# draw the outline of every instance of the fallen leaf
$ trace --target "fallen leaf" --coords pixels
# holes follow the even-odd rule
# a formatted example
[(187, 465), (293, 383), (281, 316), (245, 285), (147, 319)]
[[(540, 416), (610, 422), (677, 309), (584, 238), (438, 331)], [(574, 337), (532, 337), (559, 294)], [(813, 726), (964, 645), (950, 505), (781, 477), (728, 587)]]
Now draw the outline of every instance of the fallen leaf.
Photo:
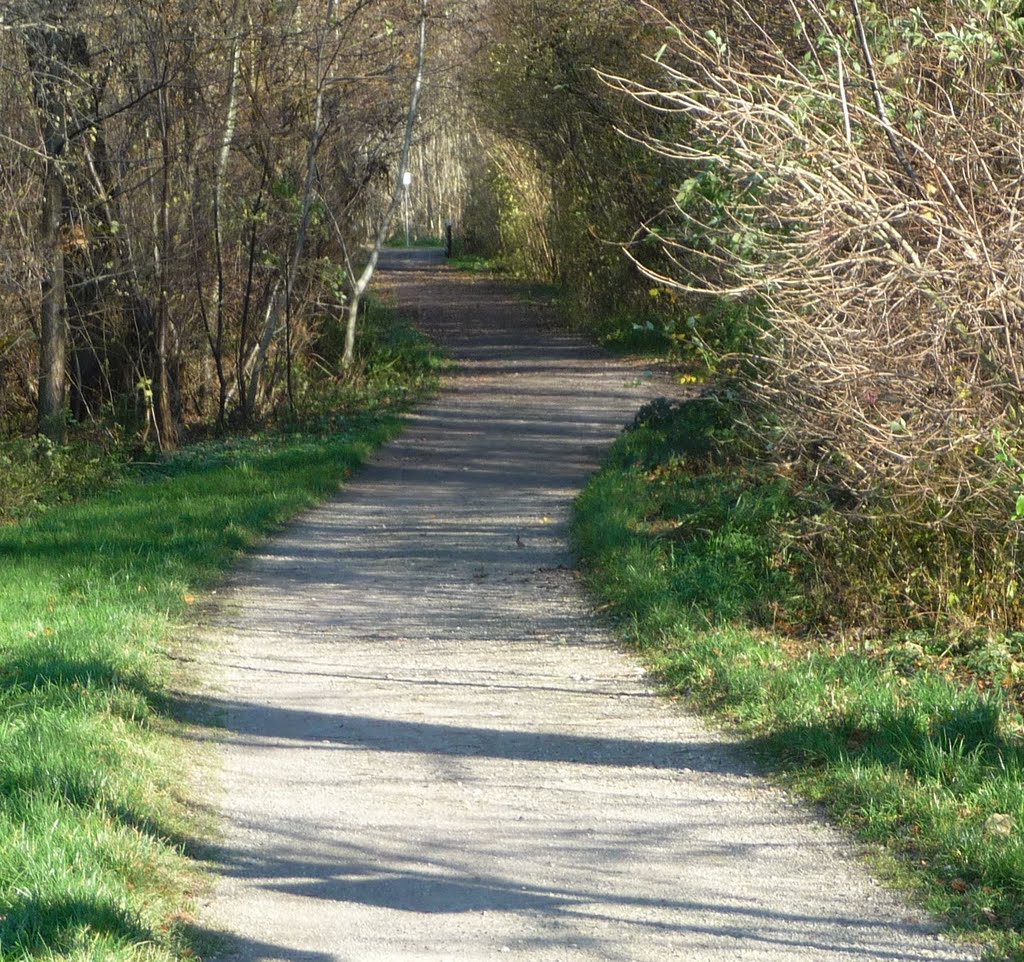
[(951, 886), (952, 890), (958, 894), (962, 894), (966, 893), (968, 886), (966, 881), (960, 878), (952, 880)]

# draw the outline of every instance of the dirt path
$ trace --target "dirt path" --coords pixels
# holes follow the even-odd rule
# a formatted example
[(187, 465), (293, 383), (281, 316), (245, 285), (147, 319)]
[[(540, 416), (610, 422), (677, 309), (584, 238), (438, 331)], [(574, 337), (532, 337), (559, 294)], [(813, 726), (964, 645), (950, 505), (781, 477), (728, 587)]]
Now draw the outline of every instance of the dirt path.
[(538, 326), (539, 315), (510, 300), (496, 284), (445, 275), (432, 254), (389, 258), (387, 280), (402, 303), (420, 308), (424, 327), (447, 342), (463, 365), (453, 384), (338, 499), (306, 516), (251, 560), (238, 577), (216, 630), (224, 635), (221, 685), (210, 697), (226, 719), (222, 806), (227, 826), (219, 866), (222, 878), (201, 922), (230, 935), (219, 958), (265, 962), (373, 962), (377, 960), (659, 960), (963, 960), (974, 956), (937, 938), (931, 927), (872, 884), (836, 834), (762, 784), (738, 751), (647, 689), (634, 661), (617, 652), (569, 573), (566, 532), (571, 500), (620, 426), (658, 389), (639, 371)]

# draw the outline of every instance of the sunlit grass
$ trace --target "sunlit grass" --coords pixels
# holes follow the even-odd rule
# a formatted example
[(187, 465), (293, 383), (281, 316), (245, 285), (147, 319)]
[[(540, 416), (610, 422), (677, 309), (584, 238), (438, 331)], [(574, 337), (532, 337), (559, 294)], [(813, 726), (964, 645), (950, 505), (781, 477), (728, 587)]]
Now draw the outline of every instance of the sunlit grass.
[[(332, 494), (375, 447), (399, 431), (397, 365), (388, 363), (382, 396), (390, 400), (360, 415), (333, 420), (325, 434), (270, 434), (195, 447), (78, 503), (57, 506), (20, 524), (0, 527), (0, 957), (6, 962), (29, 960), (170, 960), (190, 957), (188, 901), (198, 882), (191, 853), (197, 831), (184, 775), (190, 768), (169, 688), (176, 671), (181, 622), (199, 594), (244, 552), (297, 512)], [(426, 369), (414, 372), (420, 396), (433, 382), (434, 358), (416, 345)], [(404, 390), (403, 404), (416, 398)]]

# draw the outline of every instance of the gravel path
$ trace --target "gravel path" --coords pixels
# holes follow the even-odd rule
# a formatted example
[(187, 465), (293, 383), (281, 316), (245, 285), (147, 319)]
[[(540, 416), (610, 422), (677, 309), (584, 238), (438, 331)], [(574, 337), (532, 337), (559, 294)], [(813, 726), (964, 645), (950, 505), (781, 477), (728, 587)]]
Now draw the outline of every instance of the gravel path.
[(873, 884), (840, 836), (762, 782), (739, 750), (649, 690), (635, 661), (619, 652), (584, 600), (570, 570), (566, 536), (571, 500), (617, 431), (659, 387), (643, 371), (543, 327), (542, 314), (516, 303), (495, 283), (448, 274), (432, 253), (388, 256), (385, 279), (403, 305), (418, 309), (424, 329), (447, 342), (462, 364), (448, 389), (334, 501), (308, 514), (250, 560), (234, 580), (212, 628), (222, 639), (218, 686), (208, 697), (225, 721), (221, 807), (226, 823), (216, 891), (203, 911), (203, 927), (226, 934), (220, 960), (311, 962), (542, 960), (774, 960), (965, 960), (976, 956), (937, 937), (933, 926)]

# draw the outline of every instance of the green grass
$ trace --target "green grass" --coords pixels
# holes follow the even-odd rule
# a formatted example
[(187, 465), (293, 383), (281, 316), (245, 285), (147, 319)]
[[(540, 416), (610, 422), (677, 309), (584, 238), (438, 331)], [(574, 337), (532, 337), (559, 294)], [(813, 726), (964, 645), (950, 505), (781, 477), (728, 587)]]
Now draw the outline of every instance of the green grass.
[[(616, 611), (624, 630), (671, 691), (738, 726), (755, 751), (810, 799), (824, 803), (839, 821), (878, 845), (884, 869), (960, 932), (992, 944), (994, 958), (1024, 959), (1024, 748), (1019, 704), (999, 685), (1006, 663), (991, 677), (977, 670), (977, 649), (959, 658), (953, 645), (934, 655), (927, 646), (907, 638), (858, 643), (783, 630), (799, 621), (812, 576), (799, 552), (780, 538), (787, 522), (819, 507), (796, 500), (783, 479), (751, 474), (717, 456), (712, 437), (726, 430), (709, 404), (697, 401), (625, 434), (578, 502), (574, 530), (575, 545), (593, 591)], [(1006, 641), (992, 641), (1003, 652)]]
[(443, 238), (433, 237), (411, 236), (407, 246), (404, 229), (388, 237), (385, 243), (385, 247), (396, 249), (429, 249), (444, 248), (445, 242)]
[[(417, 395), (401, 390), (395, 351), (367, 361), (362, 398), (377, 397), (375, 409), (330, 420), (321, 412), (323, 432), (269, 434), (202, 445), (148, 466), (99, 493), (0, 528), (0, 960), (68, 959), (94, 962), (190, 958), (197, 931), (189, 924), (188, 904), (201, 880), (193, 858), (201, 835), (181, 772), (193, 770), (173, 690), (181, 675), (181, 625), (195, 599), (249, 548), (300, 510), (332, 494), (374, 448), (400, 430), (399, 410)], [(417, 342), (414, 380), (421, 395), (434, 381), (435, 359)], [(393, 332), (379, 337), (389, 347), (417, 340)]]
[(476, 273), (499, 273), (504, 270), (495, 259), (482, 256), (464, 253), (456, 253), (447, 261), (451, 266), (458, 270)]

